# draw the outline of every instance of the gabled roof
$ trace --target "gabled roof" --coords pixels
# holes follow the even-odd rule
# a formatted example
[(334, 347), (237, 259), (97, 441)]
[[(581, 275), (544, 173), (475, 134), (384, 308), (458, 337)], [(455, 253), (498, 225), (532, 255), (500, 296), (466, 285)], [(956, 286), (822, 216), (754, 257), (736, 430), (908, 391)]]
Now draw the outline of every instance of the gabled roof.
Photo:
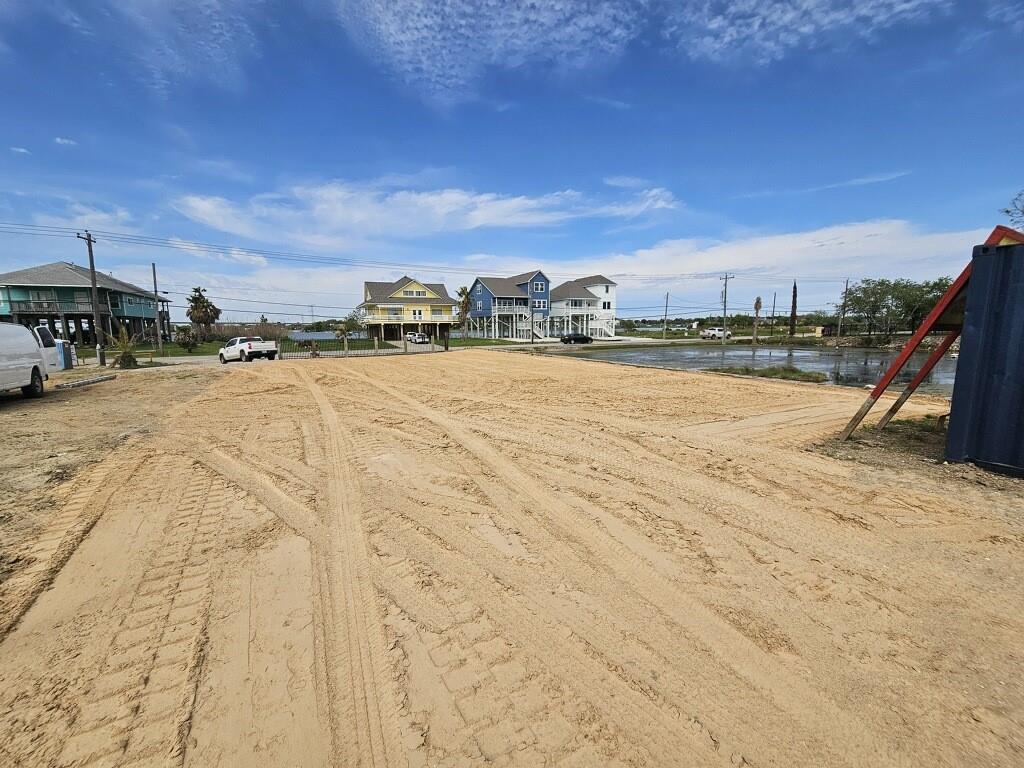
[(500, 297), (527, 298), (529, 293), (520, 286), (526, 282), (522, 281), (517, 282), (517, 278), (485, 277), (478, 276), (476, 280), (483, 284), (495, 297)]
[(986, 245), (995, 245), (1019, 243), (1024, 244), (1024, 233), (1002, 225), (997, 225), (984, 243)]
[(530, 295), (528, 290), (521, 287), (528, 284), (536, 275), (544, 273), (538, 269), (510, 277), (483, 277), (479, 276), (475, 279), (482, 283), (495, 297), (510, 298), (526, 298)]
[(551, 301), (558, 301), (570, 299), (587, 299), (591, 300), (599, 298), (594, 293), (588, 290), (580, 280), (573, 280), (564, 283), (551, 290), (550, 297)]
[[(449, 297), (446, 287), (441, 283), (427, 283), (408, 276), (404, 276), (395, 282), (364, 282), (364, 301), (358, 306), (412, 300), (420, 304), (453, 306), (458, 303)], [(418, 283), (437, 295), (440, 298), (422, 297), (402, 297), (392, 298), (393, 294), (401, 290), (412, 281)]]
[[(16, 271), (0, 274), (0, 285), (24, 287), (25, 286), (91, 288), (90, 273), (88, 269), (69, 262), (54, 262)], [(96, 272), (97, 286), (104, 289), (144, 296), (150, 298), (158, 298), (151, 292), (98, 271)]]
[(586, 286), (595, 285), (617, 285), (615, 282), (599, 274), (591, 276), (577, 279), (575, 282), (581, 283), (581, 284)]

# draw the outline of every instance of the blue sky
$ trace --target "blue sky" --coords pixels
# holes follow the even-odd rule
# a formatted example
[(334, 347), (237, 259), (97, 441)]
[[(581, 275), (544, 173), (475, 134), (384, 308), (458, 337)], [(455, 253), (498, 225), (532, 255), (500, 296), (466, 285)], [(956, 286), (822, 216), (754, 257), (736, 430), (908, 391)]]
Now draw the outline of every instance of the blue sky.
[[(800, 281), (803, 307), (834, 301), (845, 276), (929, 277), (956, 272), (1020, 186), (1019, 139), (1023, 100), (1024, 0), (712, 0), (519, 3), (496, 0), (413, 2), (182, 0), (0, 0), (0, 221), (83, 228), (227, 245), (217, 252), (152, 248), (99, 238), (100, 267), (141, 283), (154, 259), (167, 287), (178, 292), (200, 283), (219, 296), (296, 302), (297, 306), (267, 305), (282, 316), (309, 314), (308, 304), (341, 308), (356, 304), (362, 281), (413, 273), (457, 287), (479, 273), (511, 273), (540, 265), (556, 279), (600, 272), (617, 276), (623, 315), (642, 314), (669, 291), (676, 314), (697, 313), (718, 301), (720, 282), (709, 273), (736, 272), (730, 301), (740, 308)], [(54, 259), (83, 260), (81, 241), (0, 233), (0, 271)], [(316, 265), (264, 258), (245, 249), (275, 250), (362, 261)], [(223, 300), (229, 318), (243, 318), (253, 303)], [(420, 269), (395, 269), (366, 263), (422, 265)]]

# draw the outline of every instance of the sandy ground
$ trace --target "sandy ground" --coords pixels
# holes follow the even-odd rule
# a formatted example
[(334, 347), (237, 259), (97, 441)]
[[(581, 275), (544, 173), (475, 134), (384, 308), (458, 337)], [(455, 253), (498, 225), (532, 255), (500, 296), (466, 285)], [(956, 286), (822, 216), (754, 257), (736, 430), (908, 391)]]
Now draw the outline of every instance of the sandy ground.
[[(0, 765), (51, 766), (544, 766), (1018, 766), (1024, 763), (1024, 590), (1024, 483), (983, 481), (984, 472), (945, 472), (925, 458), (866, 462), (815, 448), (839, 429), (864, 396), (856, 391), (485, 351), (449, 355), (267, 363), (211, 369), (158, 369), (34, 402), (1, 400), (5, 573), (0, 588)], [(46, 454), (78, 451), (66, 468)], [(910, 413), (939, 407), (911, 401)]]

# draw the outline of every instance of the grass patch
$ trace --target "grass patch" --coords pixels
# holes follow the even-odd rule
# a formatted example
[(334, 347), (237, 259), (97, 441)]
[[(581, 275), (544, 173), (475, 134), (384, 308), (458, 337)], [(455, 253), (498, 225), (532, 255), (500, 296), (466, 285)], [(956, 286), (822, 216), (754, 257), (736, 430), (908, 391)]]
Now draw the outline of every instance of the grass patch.
[(522, 344), (505, 339), (469, 338), (459, 338), (451, 337), (449, 340), (449, 347), (467, 347), (486, 346), (519, 345)]
[[(190, 353), (174, 342), (165, 342), (163, 356), (178, 357), (185, 357), (207, 355), (216, 355), (223, 344), (223, 341), (208, 341), (200, 344)], [(135, 348), (134, 353), (137, 358), (149, 357), (151, 352), (155, 356), (160, 356), (159, 348), (152, 348), (149, 344)], [(95, 347), (79, 347), (77, 351), (79, 359), (95, 359)], [(106, 352), (108, 357), (114, 352), (113, 347), (107, 347)]]
[(768, 378), (817, 383), (827, 382), (827, 375), (820, 372), (805, 371), (792, 366), (776, 366), (761, 368), (757, 368), (750, 366), (735, 366), (731, 367), (717, 367), (705, 369), (712, 372), (724, 373), (747, 376)]

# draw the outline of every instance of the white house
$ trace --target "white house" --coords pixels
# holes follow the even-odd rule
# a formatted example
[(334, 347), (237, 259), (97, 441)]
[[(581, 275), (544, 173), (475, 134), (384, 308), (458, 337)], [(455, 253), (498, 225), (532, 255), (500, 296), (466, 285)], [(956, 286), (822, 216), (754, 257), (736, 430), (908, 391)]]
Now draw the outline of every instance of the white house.
[(600, 274), (566, 282), (552, 289), (550, 293), (550, 306), (548, 320), (548, 336), (558, 336), (568, 333), (583, 333), (597, 338), (614, 336), (616, 329), (616, 283)]

